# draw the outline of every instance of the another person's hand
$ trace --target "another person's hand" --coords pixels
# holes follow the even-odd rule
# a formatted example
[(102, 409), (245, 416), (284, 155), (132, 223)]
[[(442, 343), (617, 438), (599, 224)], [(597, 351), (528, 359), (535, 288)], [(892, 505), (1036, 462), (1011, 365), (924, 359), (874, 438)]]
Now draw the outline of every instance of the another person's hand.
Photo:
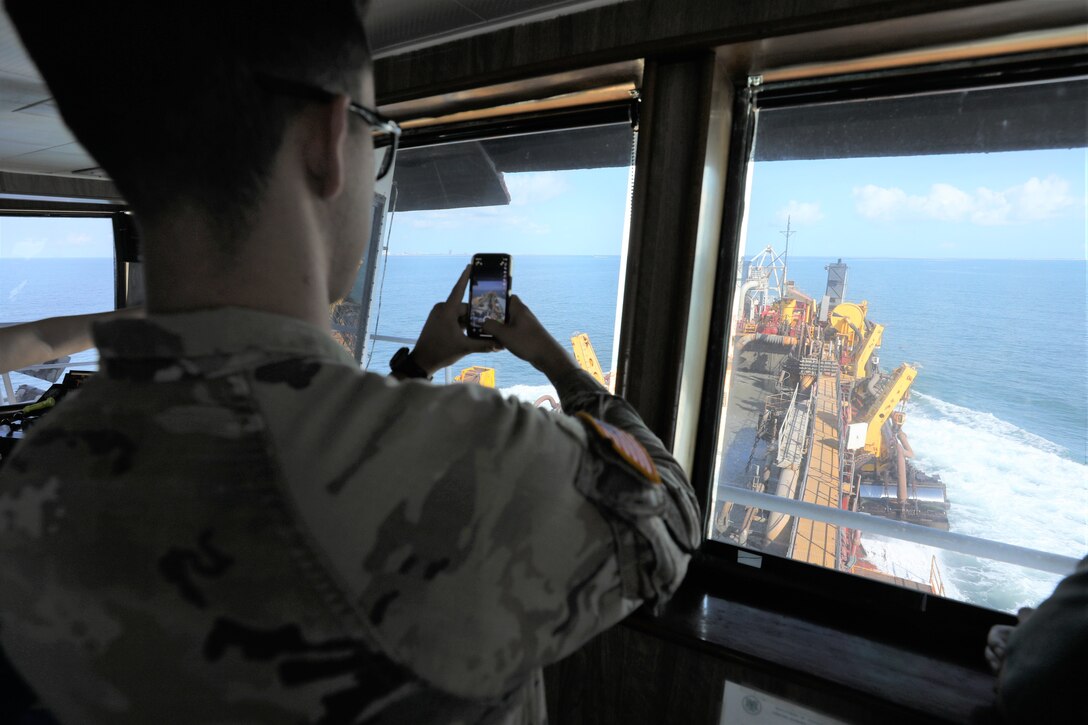
[[(994, 625), (988, 632), (985, 655), (987, 661), (994, 673), (999, 672), (1004, 661), (1009, 637), (1014, 629), (1015, 625)], [(1018, 612), (1018, 619), (1021, 624), (1028, 619), (1034, 609), (1030, 608), (1021, 608)]]
[(0, 328), (0, 373), (30, 367), (93, 347), (92, 330), (93, 324), (120, 318), (145, 316), (142, 306), (106, 312), (47, 318)]
[(468, 354), (494, 351), (498, 348), (495, 342), (466, 336), (462, 322), (468, 313), (468, 305), (462, 302), (469, 278), (470, 268), (466, 266), (446, 301), (437, 304), (432, 308), (411, 354), (414, 361), (430, 375), (443, 368), (453, 364)]
[(532, 312), (517, 296), (511, 296), (508, 303), (506, 324), (490, 319), (482, 327), (483, 332), (493, 336), (502, 346), (518, 357), (528, 362), (553, 381), (560, 375), (577, 366), (570, 354), (549, 334)]

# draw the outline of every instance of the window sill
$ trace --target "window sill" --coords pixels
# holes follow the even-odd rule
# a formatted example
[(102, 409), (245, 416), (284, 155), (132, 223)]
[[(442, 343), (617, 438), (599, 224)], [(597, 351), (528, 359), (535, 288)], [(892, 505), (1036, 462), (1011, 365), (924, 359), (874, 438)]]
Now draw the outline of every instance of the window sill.
[[(985, 633), (991, 624), (1013, 622), (1007, 615), (930, 596), (928, 612), (912, 611), (904, 589), (824, 570), (798, 571), (792, 582), (783, 581), (773, 572), (744, 572), (726, 564), (724, 556), (703, 556), (694, 562), (688, 577), (660, 618), (641, 612), (627, 620), (626, 627), (679, 646), (764, 671), (785, 684), (781, 696), (796, 697), (801, 704), (856, 719), (859, 698), (896, 719), (984, 723), (997, 721), (992, 711), (994, 679), (984, 659)], [(834, 579), (829, 586), (812, 586), (812, 580), (825, 579), (825, 574)]]

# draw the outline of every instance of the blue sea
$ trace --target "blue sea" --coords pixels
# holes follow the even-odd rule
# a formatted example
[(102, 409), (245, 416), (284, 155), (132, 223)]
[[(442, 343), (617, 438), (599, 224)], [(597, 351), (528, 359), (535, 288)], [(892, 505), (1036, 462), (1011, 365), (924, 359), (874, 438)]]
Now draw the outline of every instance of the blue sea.
[[(513, 259), (511, 292), (519, 297), (559, 341), (569, 346), (570, 337), (577, 333), (587, 333), (605, 371), (611, 370), (617, 298), (620, 275), (620, 258), (616, 256), (520, 256)], [(415, 338), (432, 306), (445, 299), (469, 260), (467, 256), (388, 256), (384, 286), (378, 281), (370, 332), (395, 337)], [(468, 356), (451, 371), (454, 375), (473, 364), (495, 368), (497, 387), (548, 388), (546, 378), (526, 363), (504, 351), (493, 354)], [(389, 359), (401, 345), (396, 343), (376, 343), (367, 369), (386, 373)]]
[[(1079, 558), (1088, 553), (1088, 324), (1085, 263), (1081, 261), (1023, 261), (848, 259), (847, 300), (868, 300), (869, 318), (886, 326), (880, 360), (885, 371), (907, 361), (919, 367), (905, 426), (922, 470), (940, 475), (949, 489), (951, 530)], [(513, 288), (561, 342), (578, 332), (588, 333), (605, 370), (611, 369), (620, 258), (527, 256), (514, 258)], [(0, 259), (0, 323), (111, 309), (113, 302), (112, 260)], [(445, 298), (469, 258), (453, 256), (389, 256), (376, 287), (371, 333), (414, 339), (432, 305)], [(1036, 604), (1051, 591), (1058, 577), (944, 552), (936, 552), (950, 596), (1004, 611)], [(547, 381), (528, 365), (504, 352), (467, 357), (454, 372), (474, 364), (495, 368), (498, 387), (530, 398), (547, 391)], [(928, 581), (930, 551), (906, 543), (865, 539), (871, 555), (888, 571)], [(790, 259), (790, 279), (818, 300), (825, 289), (827, 258)], [(383, 373), (399, 343), (376, 343), (368, 368)]]
[[(845, 299), (855, 302), (868, 301), (868, 318), (886, 326), (879, 356), (882, 369), (890, 370), (907, 361), (919, 370), (907, 408), (906, 430), (921, 470), (942, 476), (950, 501), (949, 522), (952, 531), (1082, 559), (1088, 552), (1088, 305), (1085, 261), (844, 259), (849, 266)], [(886, 571), (928, 582), (931, 556), (936, 556), (950, 596), (1011, 613), (1021, 606), (1033, 606), (1050, 594), (1060, 577), (896, 541), (864, 537), (869, 556)], [(819, 301), (825, 291), (827, 258), (789, 259), (789, 277)]]

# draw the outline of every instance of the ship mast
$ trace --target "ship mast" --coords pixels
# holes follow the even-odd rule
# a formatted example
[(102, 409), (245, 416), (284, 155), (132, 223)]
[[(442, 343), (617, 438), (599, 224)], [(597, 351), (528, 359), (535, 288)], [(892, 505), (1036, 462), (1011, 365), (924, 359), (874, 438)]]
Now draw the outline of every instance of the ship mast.
[(778, 232), (785, 237), (785, 250), (783, 256), (783, 274), (780, 283), (780, 298), (785, 298), (786, 289), (788, 277), (788, 261), (789, 241), (791, 236), (797, 232), (791, 230), (791, 216), (787, 215), (787, 226), (786, 230)]

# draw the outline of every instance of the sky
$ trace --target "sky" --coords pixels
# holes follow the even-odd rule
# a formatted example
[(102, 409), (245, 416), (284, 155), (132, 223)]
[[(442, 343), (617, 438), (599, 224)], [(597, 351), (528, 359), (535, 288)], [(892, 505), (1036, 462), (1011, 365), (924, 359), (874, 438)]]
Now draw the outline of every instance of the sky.
[[(753, 168), (745, 255), (753, 255), (770, 243), (780, 249), (788, 216), (793, 232), (790, 254), (802, 256), (929, 258), (984, 258), (1085, 259), (1085, 149), (975, 154), (769, 162), (758, 162)], [(627, 169), (507, 174), (505, 178), (512, 197), (510, 206), (400, 213), (395, 221), (389, 251), (394, 254), (470, 254), (477, 251), (504, 251), (516, 254), (618, 254), (621, 246), (628, 179)]]
[[(787, 216), (791, 226), (790, 254), (797, 256), (1026, 259), (1086, 259), (1085, 185), (1087, 157), (1085, 149), (954, 155), (759, 162), (753, 168), (744, 254), (751, 257), (769, 244), (781, 249)], [(465, 256), (478, 252), (504, 252), (512, 254), (618, 255), (621, 249), (629, 187), (628, 168), (505, 174), (511, 200), (509, 205), (438, 211), (401, 212), (393, 218), (390, 254), (452, 254)], [(0, 258), (112, 256), (111, 222), (101, 219), (0, 217)]]
[(14, 217), (0, 217), (0, 260), (7, 258), (71, 258), (114, 257), (112, 222), (109, 218), (38, 217)]
[(613, 168), (507, 174), (503, 177), (511, 198), (509, 205), (435, 211), (402, 212), (395, 216), (390, 241), (390, 254), (450, 254), (465, 256), (480, 252), (504, 252), (515, 256), (528, 254), (571, 255), (618, 255), (621, 251), (629, 184), (629, 169)]
[(745, 255), (751, 255), (769, 244), (781, 249), (787, 216), (791, 225), (790, 254), (800, 256), (886, 257), (903, 258), (1086, 259), (1085, 201), (1086, 149), (1076, 149), (931, 156), (759, 162), (753, 168)]

